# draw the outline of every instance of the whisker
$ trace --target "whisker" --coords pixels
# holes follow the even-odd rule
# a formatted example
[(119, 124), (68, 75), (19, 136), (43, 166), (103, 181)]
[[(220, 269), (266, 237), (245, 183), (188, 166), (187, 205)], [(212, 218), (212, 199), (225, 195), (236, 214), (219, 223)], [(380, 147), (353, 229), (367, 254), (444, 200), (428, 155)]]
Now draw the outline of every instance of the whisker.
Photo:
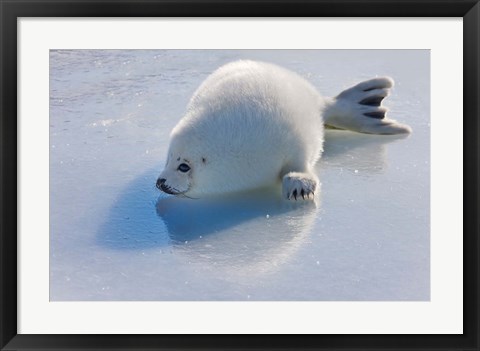
[(185, 195), (185, 193), (181, 191), (180, 192), (177, 188), (173, 188), (171, 189), (177, 193), (176, 195), (179, 196), (191, 199), (195, 199), (195, 200), (199, 198), (195, 198)]

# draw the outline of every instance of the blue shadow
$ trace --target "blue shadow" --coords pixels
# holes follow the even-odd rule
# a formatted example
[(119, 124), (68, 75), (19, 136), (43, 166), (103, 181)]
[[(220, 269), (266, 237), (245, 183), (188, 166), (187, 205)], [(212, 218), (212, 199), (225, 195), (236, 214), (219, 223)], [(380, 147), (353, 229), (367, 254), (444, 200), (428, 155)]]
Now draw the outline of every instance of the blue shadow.
[(274, 217), (288, 212), (306, 207), (315, 207), (312, 201), (292, 203), (282, 200), (279, 186), (240, 194), (219, 197), (211, 199), (204, 199), (195, 200), (164, 195), (157, 190), (154, 186), (158, 171), (158, 167), (147, 172), (132, 181), (111, 207), (109, 214), (98, 232), (97, 241), (99, 245), (118, 250), (136, 250), (173, 245), (195, 240), (236, 226), (244, 222), (261, 217)]

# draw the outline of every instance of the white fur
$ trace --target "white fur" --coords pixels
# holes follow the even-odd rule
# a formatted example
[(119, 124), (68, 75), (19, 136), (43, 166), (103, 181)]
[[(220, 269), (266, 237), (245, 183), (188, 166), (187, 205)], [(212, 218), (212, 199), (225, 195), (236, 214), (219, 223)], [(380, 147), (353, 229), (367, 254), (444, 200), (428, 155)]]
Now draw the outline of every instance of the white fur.
[[(311, 170), (322, 154), (324, 129), (323, 112), (327, 113), (326, 118), (331, 120), (333, 126), (358, 130), (351, 121), (342, 126), (342, 112), (346, 119), (354, 119), (358, 112), (358, 96), (339, 96), (334, 99), (323, 99), (311, 84), (293, 72), (271, 64), (249, 61), (238, 61), (223, 66), (210, 75), (195, 92), (189, 104), (185, 115), (173, 130), (165, 169), (159, 177), (169, 192), (190, 197), (241, 191), (270, 185), (283, 179), (283, 195), (289, 199), (310, 199), (318, 185), (318, 178)], [(360, 126), (374, 122), (378, 124), (379, 120), (361, 116), (367, 121), (356, 123)], [(183, 162), (192, 169), (184, 173), (177, 169)]]

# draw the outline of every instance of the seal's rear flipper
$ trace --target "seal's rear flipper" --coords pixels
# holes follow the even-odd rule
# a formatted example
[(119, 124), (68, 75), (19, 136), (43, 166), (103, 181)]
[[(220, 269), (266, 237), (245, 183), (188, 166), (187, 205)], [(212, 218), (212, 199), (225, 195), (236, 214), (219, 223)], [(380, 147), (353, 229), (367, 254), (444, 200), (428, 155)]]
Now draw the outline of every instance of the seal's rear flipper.
[(411, 129), (408, 125), (401, 124), (391, 119), (386, 116), (388, 110), (382, 104), (383, 99), (389, 95), (390, 90), (394, 83), (392, 79), (388, 77), (381, 77), (362, 82), (342, 92), (336, 97), (329, 101), (324, 113), (324, 122), (327, 126), (342, 129), (346, 129), (364, 133), (379, 134), (395, 134), (410, 133)]

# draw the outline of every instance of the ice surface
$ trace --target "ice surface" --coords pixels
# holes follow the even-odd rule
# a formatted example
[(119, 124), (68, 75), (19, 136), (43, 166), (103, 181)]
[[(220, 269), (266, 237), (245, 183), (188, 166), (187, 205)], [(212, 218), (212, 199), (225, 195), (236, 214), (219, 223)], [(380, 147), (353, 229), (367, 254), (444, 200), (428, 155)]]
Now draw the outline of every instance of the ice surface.
[[(429, 52), (425, 50), (238, 50), (110, 50), (61, 50), (50, 53), (50, 300), (411, 300), (430, 300), (430, 182), (430, 100)], [(209, 201), (179, 199), (160, 194), (154, 184), (164, 164), (171, 129), (181, 117), (190, 96), (207, 75), (221, 65), (239, 58), (245, 58), (273, 62), (295, 71), (313, 83), (321, 93), (331, 96), (364, 79), (386, 75), (393, 77), (397, 84), (385, 104), (391, 109), (390, 116), (413, 127), (410, 137), (375, 136), (332, 130), (326, 132), (325, 152), (317, 168), (322, 185), (318, 203), (289, 203), (281, 200), (277, 188)]]

